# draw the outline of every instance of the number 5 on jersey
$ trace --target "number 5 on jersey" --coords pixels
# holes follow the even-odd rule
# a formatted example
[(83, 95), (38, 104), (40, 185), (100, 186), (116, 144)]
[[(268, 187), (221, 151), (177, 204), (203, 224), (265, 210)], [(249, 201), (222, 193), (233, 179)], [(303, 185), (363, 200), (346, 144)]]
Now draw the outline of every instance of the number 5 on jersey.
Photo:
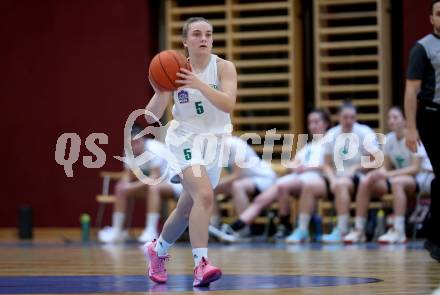
[(192, 156), (191, 149), (189, 148), (187, 148), (183, 150), (185, 160), (191, 160)]
[(202, 101), (198, 101), (196, 102), (195, 103), (196, 113), (198, 114), (202, 114), (204, 113), (204, 109), (202, 103)]

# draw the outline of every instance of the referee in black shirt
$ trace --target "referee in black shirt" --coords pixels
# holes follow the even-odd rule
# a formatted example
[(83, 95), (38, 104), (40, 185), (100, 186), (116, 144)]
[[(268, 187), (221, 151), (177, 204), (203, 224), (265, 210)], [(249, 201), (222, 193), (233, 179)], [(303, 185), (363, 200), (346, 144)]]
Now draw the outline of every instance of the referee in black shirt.
[(437, 137), (439, 133), (437, 128), (440, 126), (440, 0), (432, 1), (430, 20), (433, 27), (433, 32), (418, 41), (411, 50), (409, 58), (408, 70), (405, 93), (405, 110), (408, 126), (408, 131), (406, 135), (406, 143), (409, 149), (415, 152), (420, 139), (424, 145), (434, 170), (435, 178), (432, 182), (431, 187), (431, 203), (430, 212), (427, 225), (427, 240), (424, 247), (429, 251), (432, 257), (440, 262), (440, 141)]

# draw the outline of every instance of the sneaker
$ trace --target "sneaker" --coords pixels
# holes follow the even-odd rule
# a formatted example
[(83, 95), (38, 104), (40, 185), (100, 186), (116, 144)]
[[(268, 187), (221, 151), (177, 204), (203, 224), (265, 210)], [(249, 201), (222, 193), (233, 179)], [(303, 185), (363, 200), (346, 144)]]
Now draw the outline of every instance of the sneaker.
[(406, 243), (407, 239), (405, 234), (402, 234), (398, 232), (392, 228), (390, 228), (386, 233), (378, 238), (378, 242), (382, 244), (399, 244)]
[(241, 241), (242, 239), (239, 233), (234, 231), (229, 225), (225, 224), (223, 224), (221, 228), (222, 229), (217, 229), (217, 228), (211, 225), (209, 225), (208, 230), (210, 234), (218, 238), (220, 241), (233, 243)]
[(308, 230), (305, 230), (298, 228), (296, 229), (295, 229), (293, 233), (289, 235), (286, 239), (286, 243), (296, 244), (308, 242), (310, 241), (310, 238)]
[(221, 278), (222, 274), (221, 269), (211, 265), (209, 261), (203, 257), (202, 258), (198, 265), (194, 270), (194, 279), (193, 286), (196, 287), (202, 287), (207, 286), (212, 282), (217, 280)]
[(332, 243), (330, 244), (342, 243), (343, 239), (343, 235), (342, 235), (337, 227), (335, 227), (330, 234), (324, 234), (322, 237), (322, 242), (325, 243)]
[(431, 257), (439, 262), (440, 262), (440, 246), (439, 246), (435, 244), (429, 240), (426, 240), (424, 244), (424, 248), (428, 251), (429, 251)]
[(365, 243), (366, 239), (365, 233), (362, 232), (354, 229), (355, 230), (350, 231), (344, 238), (343, 240), (345, 244), (346, 244)]
[(158, 236), (158, 235), (157, 231), (153, 228), (147, 227), (138, 238), (138, 241), (144, 243), (150, 242), (157, 238)]
[(169, 255), (164, 256), (162, 257), (158, 256), (155, 250), (156, 243), (157, 242), (155, 238), (153, 241), (144, 245), (144, 254), (146, 258), (147, 256), (149, 261), (148, 268), (148, 275), (150, 279), (154, 282), (161, 284), (167, 282), (167, 274), (165, 266), (165, 262), (169, 260)]
[(98, 239), (100, 242), (107, 243), (119, 243), (123, 242), (128, 239), (128, 231), (124, 230), (119, 230), (112, 227), (106, 227), (104, 228), (98, 232)]

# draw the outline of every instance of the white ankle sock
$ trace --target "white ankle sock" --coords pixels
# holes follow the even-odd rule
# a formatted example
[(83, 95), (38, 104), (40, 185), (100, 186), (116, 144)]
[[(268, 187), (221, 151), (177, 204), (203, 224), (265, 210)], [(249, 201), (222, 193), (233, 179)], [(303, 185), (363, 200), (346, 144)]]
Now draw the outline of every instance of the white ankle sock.
[(196, 248), (192, 249), (193, 256), (195, 265), (195, 267), (197, 267), (203, 256), (204, 257), (206, 258), (204, 259), (208, 259), (208, 248)]
[(146, 228), (154, 229), (154, 231), (157, 231), (157, 228), (160, 217), (160, 214), (158, 213), (150, 213), (146, 214)]
[(344, 214), (342, 215), (338, 215), (337, 218), (337, 226), (339, 230), (342, 235), (346, 234), (348, 230), (349, 216), (348, 214)]
[(400, 234), (404, 235), (405, 233), (405, 217), (403, 216), (395, 216), (394, 219), (394, 229)]
[(172, 245), (172, 243), (169, 243), (164, 240), (161, 234), (158, 239), (155, 248), (156, 253), (157, 251), (158, 256), (160, 256), (162, 257), (167, 255), (168, 251), (168, 250)]
[(308, 231), (308, 229), (310, 221), (310, 214), (304, 213), (300, 213), (299, 216), (299, 226), (298, 224), (299, 229), (306, 231)]
[(125, 214), (121, 212), (114, 212), (112, 216), (112, 227), (118, 230), (122, 231), (124, 224), (125, 218)]
[(361, 233), (365, 232), (366, 218), (364, 217), (356, 216), (355, 219), (355, 229), (358, 231), (363, 232)]

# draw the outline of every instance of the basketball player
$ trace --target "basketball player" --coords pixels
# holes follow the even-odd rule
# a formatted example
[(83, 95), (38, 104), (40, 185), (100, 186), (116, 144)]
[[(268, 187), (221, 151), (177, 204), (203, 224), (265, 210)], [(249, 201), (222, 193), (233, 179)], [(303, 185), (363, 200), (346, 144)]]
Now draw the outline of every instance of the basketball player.
[[(258, 157), (256, 153), (248, 143), (239, 137), (231, 136), (226, 139), (225, 144), (225, 148), (228, 152), (227, 162), (227, 169), (232, 172), (223, 178), (215, 190), (215, 194), (226, 194), (232, 196), (236, 214), (241, 214), (249, 205), (249, 196), (255, 196), (268, 189), (276, 181), (276, 174), (268, 163)], [(249, 228), (246, 228), (249, 234)]]
[[(146, 109), (160, 118), (163, 114), (171, 99), (174, 99), (173, 114), (174, 120), (167, 132), (166, 141), (169, 149), (175, 158), (170, 164), (175, 175), (182, 184), (184, 189), (180, 197), (176, 208), (171, 214), (165, 224), (161, 234), (158, 239), (149, 244), (145, 245), (145, 252), (149, 259), (148, 273), (151, 280), (158, 283), (165, 283), (167, 279), (165, 264), (169, 257), (168, 250), (189, 225), (189, 231), (195, 267), (193, 286), (205, 286), (221, 277), (221, 269), (211, 265), (208, 259), (208, 225), (213, 206), (214, 196), (213, 190), (218, 183), (221, 170), (221, 166), (219, 154), (221, 149), (221, 136), (231, 132), (231, 122), (229, 114), (235, 105), (237, 89), (237, 77), (235, 66), (229, 61), (222, 59), (211, 53), (213, 42), (213, 26), (204, 18), (197, 17), (188, 19), (182, 29), (183, 44), (188, 53), (192, 71), (182, 69), (178, 75), (180, 79), (176, 81), (182, 85), (176, 92), (165, 92), (158, 89), (151, 80), (155, 93)], [(153, 122), (155, 118), (147, 117), (148, 121)]]
[[(112, 227), (106, 227), (98, 232), (98, 240), (104, 243), (116, 243), (125, 241), (128, 237), (128, 232), (124, 229), (124, 225), (126, 214), (126, 209), (129, 198), (138, 197), (142, 197), (146, 198), (146, 212), (145, 228), (141, 235), (138, 237), (138, 241), (144, 243), (158, 237), (157, 229), (160, 218), (160, 213), (161, 197), (173, 197), (178, 198), (182, 189), (181, 185), (172, 183), (168, 180), (163, 181), (155, 185), (150, 185), (138, 180), (132, 171), (135, 165), (142, 170), (143, 175), (148, 175), (152, 178), (159, 178), (166, 170), (167, 162), (159, 156), (163, 155), (167, 149), (165, 145), (153, 139), (142, 137), (138, 139), (132, 139), (131, 144), (134, 156), (139, 157), (143, 152), (147, 151), (157, 156), (152, 160), (145, 163), (141, 163), (137, 161), (140, 158), (135, 158), (133, 163), (128, 163), (124, 162), (125, 173), (124, 177), (117, 182), (115, 189), (116, 200), (114, 206), (112, 217)], [(140, 126), (134, 125), (132, 131), (132, 138), (143, 130)]]
[(287, 242), (296, 243), (307, 240), (309, 236), (308, 229), (311, 214), (314, 208), (315, 199), (326, 195), (327, 190), (325, 181), (320, 172), (324, 161), (324, 154), (322, 137), (313, 139), (314, 135), (322, 136), (326, 131), (330, 125), (330, 118), (327, 112), (317, 108), (308, 114), (308, 129), (310, 133), (310, 142), (301, 149), (297, 153), (292, 164), (291, 173), (278, 179), (274, 185), (267, 190), (258, 195), (248, 208), (240, 214), (239, 218), (235, 222), (230, 225), (223, 225), (222, 232), (217, 236), (222, 240), (230, 242), (237, 242), (241, 240), (241, 235), (240, 233), (245, 226), (250, 225), (255, 218), (260, 214), (263, 209), (267, 207), (278, 199), (279, 201), (279, 212), (281, 224), (284, 229), (284, 238), (291, 229), (289, 212), (290, 214), (289, 197), (291, 195), (299, 196), (300, 200), (299, 228), (291, 235), (287, 238)]
[(430, 211), (427, 224), (427, 240), (424, 247), (429, 251), (432, 258), (440, 262), (440, 236), (438, 233), (438, 226), (440, 223), (440, 159), (438, 151), (440, 150), (439, 140), (436, 136), (436, 131), (432, 128), (440, 125), (440, 95), (439, 91), (440, 85), (440, 65), (439, 61), (440, 57), (439, 53), (440, 47), (440, 0), (432, 0), (431, 9), (430, 21), (433, 27), (433, 32), (418, 40), (411, 50), (408, 63), (408, 69), (405, 93), (405, 112), (408, 124), (408, 131), (406, 135), (406, 144), (414, 153), (417, 149), (417, 144), (419, 140), (419, 135), (425, 146), (427, 153), (432, 164), (435, 177), (431, 185), (431, 198)]
[(371, 153), (381, 152), (378, 150), (376, 136), (372, 129), (368, 126), (357, 122), (357, 110), (350, 102), (346, 102), (341, 107), (339, 111), (339, 124), (328, 131), (326, 137), (328, 140), (325, 144), (325, 159), (324, 172), (329, 182), (331, 192), (335, 198), (335, 205), (337, 213), (337, 226), (333, 228), (332, 233), (323, 235), (322, 240), (325, 243), (341, 243), (344, 236), (348, 233), (349, 227), (349, 209), (352, 196), (355, 196), (358, 184), (365, 171), (361, 164), (361, 156), (372, 156), (377, 157)]
[(418, 192), (426, 193), (430, 193), (430, 185), (433, 178), (432, 167), (423, 146), (420, 146), (417, 153), (412, 153), (406, 146), (404, 137), (407, 131), (406, 124), (402, 111), (399, 107), (392, 107), (388, 113), (388, 126), (391, 132), (386, 135), (386, 142), (384, 146), (384, 166), (378, 169), (372, 170), (361, 180), (356, 197), (356, 208), (355, 229), (348, 234), (344, 239), (344, 243), (361, 243), (366, 241), (365, 229), (368, 204), (372, 195), (380, 197), (388, 193), (393, 195), (394, 201), (394, 226), (385, 234), (379, 237), (378, 241), (381, 243), (402, 243), (406, 242), (405, 226), (405, 219), (407, 196), (412, 195)]

